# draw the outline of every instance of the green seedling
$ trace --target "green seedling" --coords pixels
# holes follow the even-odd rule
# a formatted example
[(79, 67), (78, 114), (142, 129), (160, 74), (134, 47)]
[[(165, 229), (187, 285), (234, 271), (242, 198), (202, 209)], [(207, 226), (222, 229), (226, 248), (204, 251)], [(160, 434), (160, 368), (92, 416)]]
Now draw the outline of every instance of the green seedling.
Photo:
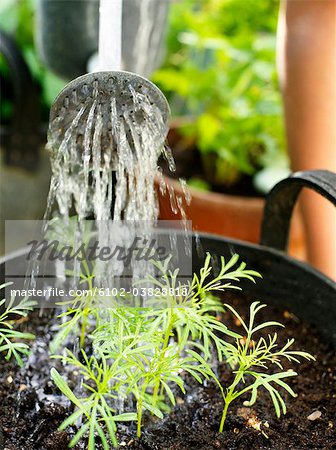
[[(163, 262), (152, 262), (162, 275), (159, 279), (150, 276), (144, 282), (148, 282), (160, 288), (163, 292), (167, 292), (165, 298), (161, 300), (167, 307), (161, 309), (157, 307), (152, 313), (153, 330), (161, 330), (163, 340), (160, 347), (162, 360), (172, 338), (176, 334), (177, 352), (180, 357), (189, 346), (197, 346), (204, 356), (204, 361), (209, 361), (211, 357), (211, 351), (214, 346), (221, 362), (225, 353), (226, 336), (237, 337), (237, 335), (228, 329), (225, 324), (217, 320), (213, 313), (218, 314), (224, 310), (220, 300), (211, 294), (216, 291), (223, 291), (227, 289), (241, 289), (232, 283), (244, 278), (254, 282), (254, 277), (260, 277), (259, 273), (246, 269), (246, 264), (242, 263), (235, 269), (239, 256), (235, 255), (226, 263), (225, 259), (221, 256), (221, 264), (219, 272), (216, 276), (210, 278), (213, 271), (211, 264), (211, 255), (208, 253), (199, 275), (195, 274), (186, 289), (178, 285), (178, 268), (174, 271), (169, 270), (170, 257)], [(154, 389), (154, 400), (156, 399), (160, 388), (159, 379)], [(184, 295), (175, 294), (177, 293), (184, 293)], [(174, 295), (168, 295), (171, 291)], [(161, 393), (164, 387), (161, 386)], [(209, 370), (211, 366), (207, 365)]]
[[(76, 296), (72, 299), (63, 302), (59, 302), (58, 305), (66, 308), (65, 311), (58, 315), (58, 318), (62, 320), (62, 322), (59, 327), (59, 330), (50, 344), (51, 353), (56, 353), (69, 336), (70, 335), (79, 336), (80, 347), (83, 348), (88, 331), (90, 318), (98, 327), (99, 315), (99, 311), (95, 306), (96, 298), (94, 292), (94, 273), (92, 269), (91, 270), (85, 260), (81, 264), (82, 270), (79, 283), (80, 286), (85, 286), (86, 294)], [(67, 273), (72, 276), (72, 271)]]
[[(166, 398), (173, 406), (176, 404), (175, 395), (171, 388), (174, 384), (179, 387), (181, 392), (185, 394), (184, 380), (181, 376), (182, 373), (188, 373), (200, 383), (202, 383), (204, 378), (216, 378), (209, 364), (194, 350), (190, 349), (186, 350), (184, 355), (180, 356), (177, 350), (177, 345), (170, 345), (166, 348), (162, 347), (162, 343), (157, 347), (151, 357), (137, 355), (129, 355), (132, 357), (128, 361), (130, 365), (130, 380), (128, 392), (132, 393), (137, 402), (137, 434), (140, 438), (141, 432), (143, 411), (146, 410), (158, 417), (163, 418), (162, 411), (169, 411), (170, 407), (167, 403)], [(161, 388), (160, 395), (157, 394)]]
[[(29, 348), (28, 344), (22, 341), (31, 340), (36, 337), (32, 334), (19, 331), (14, 328), (17, 321), (17, 316), (22, 317), (26, 317), (29, 311), (33, 309), (35, 302), (26, 298), (18, 303), (15, 302), (15, 296), (13, 295), (6, 306), (6, 299), (2, 299), (0, 302), (0, 309), (5, 307), (4, 311), (0, 315), (0, 354), (4, 353), (6, 361), (9, 361), (13, 355), (19, 365), (23, 367), (22, 355), (27, 356), (29, 353)], [(0, 285), (0, 290), (11, 284), (12, 283), (8, 283)]]
[(81, 374), (87, 380), (82, 386), (86, 394), (83, 398), (78, 398), (68, 385), (64, 378), (53, 368), (51, 371), (51, 378), (60, 390), (73, 404), (76, 408), (74, 412), (63, 422), (60, 428), (62, 430), (80, 421), (82, 425), (69, 444), (70, 448), (74, 447), (83, 436), (88, 433), (88, 450), (96, 450), (96, 436), (100, 437), (104, 450), (108, 450), (111, 448), (110, 443), (114, 446), (118, 445), (116, 434), (116, 423), (119, 421), (127, 422), (126, 421), (136, 420), (136, 414), (132, 413), (116, 414), (115, 410), (111, 405), (111, 401), (117, 399), (121, 387), (124, 382), (121, 377), (120, 366), (117, 361), (110, 366), (104, 356), (99, 354), (99, 360), (92, 355), (89, 359), (82, 349), (82, 355), (85, 363), (81, 363), (69, 350), (66, 359), (67, 363), (79, 369)]
[[(235, 268), (239, 256), (235, 255), (226, 263), (222, 257), (219, 273), (211, 279), (211, 257), (209, 253), (199, 276), (195, 276), (187, 286), (180, 286), (177, 291), (178, 270), (173, 271), (169, 270), (170, 258), (162, 263), (152, 262), (159, 271), (159, 278), (150, 277), (142, 283), (150, 283), (162, 290), (162, 297), (154, 299), (157, 304), (141, 308), (123, 307), (107, 309), (103, 311), (91, 307), (90, 314), (96, 317), (96, 328), (89, 333), (95, 358), (88, 359), (83, 352), (85, 363), (81, 363), (69, 350), (64, 363), (79, 368), (85, 380), (83, 388), (90, 393), (82, 399), (78, 399), (60, 375), (54, 369), (51, 376), (59, 388), (71, 401), (75, 407), (75, 412), (62, 424), (62, 429), (80, 419), (85, 422), (71, 442), (73, 447), (85, 433), (89, 432), (89, 445), (93, 448), (95, 434), (99, 435), (104, 445), (110, 442), (116, 446), (115, 427), (107, 428), (106, 418), (115, 423), (120, 416), (117, 412), (117, 404), (120, 399), (135, 399), (136, 411), (127, 412), (127, 417), (137, 421), (137, 435), (141, 434), (143, 412), (146, 411), (160, 418), (176, 403), (174, 384), (184, 393), (184, 382), (183, 373), (188, 373), (200, 383), (206, 378), (214, 378), (222, 391), (222, 389), (211, 367), (211, 351), (214, 346), (217, 350), (218, 356), (221, 360), (225, 351), (225, 336), (239, 337), (213, 316), (223, 310), (220, 300), (213, 296), (212, 292), (229, 288), (240, 288), (232, 283), (246, 277), (252, 281), (260, 274), (247, 270), (244, 263)], [(63, 315), (71, 317), (62, 327), (66, 332), (76, 330), (80, 333), (84, 330), (76, 325), (82, 318), (83, 306), (82, 299), (77, 299)], [(87, 274), (93, 280), (94, 274)], [(91, 281), (84, 277), (85, 281)]]
[[(51, 353), (56, 353), (69, 336), (74, 336), (79, 337), (80, 348), (83, 348), (85, 339), (88, 333), (90, 318), (96, 323), (97, 316), (97, 310), (95, 306), (96, 297), (94, 293), (94, 282), (95, 278), (94, 265), (89, 263), (84, 258), (77, 261), (79, 265), (79, 287), (86, 290), (86, 295), (78, 295), (69, 300), (56, 303), (66, 310), (57, 316), (61, 321), (59, 329), (50, 345)], [(49, 223), (44, 236), (49, 245), (54, 245), (55, 249), (61, 252), (66, 249), (75, 254), (79, 248), (87, 249), (90, 243), (90, 239), (94, 236), (93, 225), (91, 221), (79, 222), (76, 215), (66, 220), (56, 215)], [(76, 275), (74, 269), (69, 269), (65, 267), (65, 275), (72, 278)]]
[[(282, 326), (275, 321), (254, 325), (255, 315), (263, 306), (256, 302), (251, 305), (249, 325), (245, 323), (237, 312), (229, 305), (224, 306), (214, 293), (228, 289), (240, 289), (237, 283), (244, 278), (253, 282), (260, 276), (257, 272), (247, 269), (245, 264), (238, 262), (239, 258), (236, 254), (228, 261), (221, 257), (218, 273), (214, 274), (210, 254), (207, 254), (203, 268), (187, 284), (179, 285), (179, 271), (169, 269), (170, 258), (162, 262), (152, 262), (159, 273), (155, 279), (151, 274), (147, 279), (136, 283), (158, 288), (161, 294), (152, 301), (148, 301), (145, 307), (117, 306), (102, 310), (91, 307), (90, 314), (94, 319), (90, 327), (84, 331), (86, 345), (91, 342), (90, 359), (82, 349), (82, 361), (67, 349), (66, 356), (59, 356), (66, 364), (78, 368), (83, 378), (83, 398), (79, 398), (70, 388), (64, 378), (53, 368), (51, 377), (64, 395), (72, 402), (75, 409), (71, 416), (62, 424), (61, 430), (80, 421), (81, 426), (69, 445), (75, 446), (81, 438), (88, 435), (88, 450), (94, 450), (96, 440), (99, 436), (105, 450), (117, 445), (116, 428), (119, 421), (137, 421), (137, 435), (141, 436), (144, 411), (161, 419), (176, 403), (177, 392), (185, 393), (184, 379), (187, 372), (199, 383), (203, 383), (204, 379), (214, 379), (225, 401), (219, 431), (223, 431), (229, 406), (235, 399), (247, 392), (251, 392), (250, 404), (255, 403), (259, 388), (264, 387), (269, 391), (278, 416), (287, 409), (278, 389), (283, 388), (292, 395), (296, 395), (284, 380), (297, 374), (291, 370), (282, 370), (281, 358), (299, 363), (299, 357), (314, 359), (308, 353), (290, 350), (293, 339), (281, 348), (277, 349), (277, 335), (262, 337), (255, 343), (254, 334), (270, 326)], [(219, 361), (228, 362), (235, 378), (230, 386), (222, 386), (212, 368), (212, 361), (215, 352)], [(226, 307), (239, 319), (248, 336), (243, 336), (230, 330), (218, 317)], [(81, 299), (76, 300), (80, 303), (72, 306), (67, 313), (71, 317), (81, 316)], [(276, 365), (282, 372), (269, 373), (267, 363)], [(83, 328), (77, 327), (77, 332), (82, 334)]]
[[(293, 350), (289, 350), (294, 342), (294, 339), (288, 340), (284, 346), (280, 347), (277, 342), (277, 332), (272, 335), (268, 334), (267, 338), (261, 337), (256, 341), (253, 340), (254, 334), (267, 327), (277, 326), (284, 327), (278, 322), (270, 321), (255, 325), (255, 318), (257, 313), (267, 305), (257, 302), (253, 302), (250, 307), (249, 323), (247, 324), (233, 307), (227, 304), (225, 305), (234, 315), (240, 322), (246, 332), (246, 336), (240, 336), (235, 342), (235, 344), (226, 343), (227, 351), (227, 362), (231, 363), (234, 367), (234, 379), (231, 385), (225, 390), (224, 399), (225, 404), (220, 425), (220, 432), (222, 432), (224, 427), (228, 409), (231, 403), (239, 397), (247, 392), (251, 392), (251, 397), (249, 403), (250, 406), (255, 403), (260, 388), (265, 388), (270, 395), (278, 418), (281, 414), (281, 412), (286, 413), (286, 405), (284, 400), (279, 391), (281, 388), (288, 392), (291, 396), (295, 397), (296, 395), (285, 380), (298, 374), (291, 370), (284, 370), (281, 362), (282, 358), (292, 362), (300, 363), (299, 357), (308, 360), (316, 360), (313, 356), (306, 352)], [(268, 369), (270, 365), (274, 365), (282, 371), (275, 373), (269, 373)]]
[[(118, 421), (132, 420), (137, 421), (138, 436), (141, 434), (142, 417), (144, 409), (162, 419), (162, 411), (170, 410), (165, 400), (154, 402), (152, 392), (157, 383), (163, 387), (171, 403), (175, 405), (175, 397), (169, 385), (176, 383), (184, 393), (184, 382), (180, 375), (182, 371), (191, 373), (201, 384), (201, 375), (207, 378), (215, 376), (203, 358), (191, 349), (187, 351), (184, 357), (180, 357), (176, 351), (176, 346), (170, 346), (168, 351), (164, 350), (165, 358), (162, 357), (162, 337), (148, 326), (146, 313), (141, 315), (139, 310), (127, 309), (108, 310), (109, 320), (94, 331), (92, 338), (94, 353), (100, 356), (90, 358), (82, 351), (84, 363), (80, 362), (68, 349), (66, 357), (58, 356), (67, 364), (78, 368), (85, 381), (83, 388), (89, 394), (80, 400), (71, 390), (64, 379), (53, 368), (52, 379), (62, 392), (75, 406), (75, 412), (61, 425), (62, 430), (80, 418), (83, 424), (70, 443), (71, 447), (75, 445), (85, 433), (89, 431), (89, 449), (94, 448), (96, 432), (100, 437), (104, 446), (108, 447), (109, 442), (116, 446), (115, 426), (108, 428), (108, 423), (105, 423), (105, 430), (100, 426), (109, 419), (114, 424)], [(116, 414), (116, 404), (125, 398), (134, 398), (137, 405), (137, 412), (128, 412), (124, 414)]]

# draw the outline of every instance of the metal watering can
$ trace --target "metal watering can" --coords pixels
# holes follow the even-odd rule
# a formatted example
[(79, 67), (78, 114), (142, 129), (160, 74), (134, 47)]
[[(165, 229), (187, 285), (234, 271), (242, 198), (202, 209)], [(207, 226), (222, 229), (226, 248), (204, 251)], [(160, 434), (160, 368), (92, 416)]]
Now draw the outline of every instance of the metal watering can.
[[(38, 0), (37, 9), (36, 41), (43, 61), (55, 73), (66, 79), (73, 79), (87, 72), (90, 58), (97, 52), (98, 46), (99, 22), (99, 0)], [(165, 31), (167, 22), (170, 0), (123, 0), (122, 37), (122, 55), (123, 69), (147, 77), (160, 65), (164, 54)]]

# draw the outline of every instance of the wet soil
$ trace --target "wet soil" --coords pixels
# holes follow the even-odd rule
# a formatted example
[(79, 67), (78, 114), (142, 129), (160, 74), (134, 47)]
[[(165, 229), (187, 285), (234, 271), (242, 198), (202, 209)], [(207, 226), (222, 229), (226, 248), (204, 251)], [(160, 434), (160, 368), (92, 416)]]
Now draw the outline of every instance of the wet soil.
[[(176, 407), (161, 421), (153, 421), (149, 416), (140, 440), (136, 438), (135, 423), (128, 426), (119, 426), (119, 449), (138, 450), (254, 450), (269, 449), (273, 450), (336, 449), (336, 356), (331, 347), (321, 341), (316, 330), (302, 322), (288, 311), (269, 307), (260, 315), (259, 320), (279, 320), (287, 326), (279, 331), (281, 341), (285, 342), (288, 337), (296, 337), (296, 347), (311, 352), (316, 358), (317, 362), (305, 362), (295, 368), (299, 373), (299, 377), (293, 377), (290, 384), (299, 397), (287, 398), (288, 413), (280, 419), (276, 418), (271, 400), (264, 391), (260, 392), (256, 404), (249, 408), (243, 405), (245, 398), (238, 399), (229, 412), (224, 432), (219, 435), (218, 430), (223, 403), (217, 389), (210, 381), (201, 385), (186, 377), (186, 395), (178, 398)], [(50, 367), (55, 366), (64, 374), (64, 370), (59, 361), (49, 359), (47, 350), (52, 332), (54, 319), (47, 312), (40, 316), (35, 312), (27, 322), (21, 324), (21, 328), (36, 332), (38, 337), (32, 347), (32, 353), (22, 370), (13, 363), (0, 362), (0, 450), (65, 450), (76, 429), (69, 428), (64, 433), (57, 430), (59, 425), (69, 414), (71, 410), (68, 403), (61, 397), (49, 378)], [(246, 317), (249, 303), (245, 299), (230, 295), (228, 299)], [(225, 364), (220, 364), (217, 369), (224, 384), (230, 380), (230, 373)], [(227, 323), (240, 331), (240, 327), (227, 312), (224, 317)], [(67, 372), (66, 376), (76, 383), (76, 372)], [(84, 442), (75, 449), (87, 449)]]

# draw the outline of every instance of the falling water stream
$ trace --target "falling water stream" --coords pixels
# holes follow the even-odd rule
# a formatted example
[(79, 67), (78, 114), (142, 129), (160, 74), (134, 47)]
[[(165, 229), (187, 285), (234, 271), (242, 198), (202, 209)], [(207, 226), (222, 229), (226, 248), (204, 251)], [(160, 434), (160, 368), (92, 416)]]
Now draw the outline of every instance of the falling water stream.
[[(185, 182), (181, 182), (184, 198), (176, 196), (172, 186), (168, 185), (158, 165), (158, 160), (161, 154), (165, 158), (171, 171), (175, 171), (175, 163), (170, 148), (165, 145), (167, 130), (166, 118), (163, 111), (149, 97), (145, 87), (139, 85), (135, 86), (126, 77), (123, 81), (122, 89), (118, 98), (114, 95), (114, 80), (112, 76), (104, 81), (104, 93), (97, 79), (90, 86), (83, 84), (79, 91), (73, 90), (70, 97), (65, 98), (64, 105), (58, 114), (50, 120), (47, 147), (50, 154), (52, 175), (45, 219), (50, 219), (53, 208), (57, 207), (59, 214), (66, 226), (71, 216), (77, 216), (79, 227), (73, 239), (72, 245), (79, 245), (84, 239), (85, 229), (80, 225), (87, 219), (94, 219), (100, 247), (112, 247), (116, 238), (106, 225), (107, 221), (142, 221), (149, 230), (158, 219), (158, 204), (155, 183), (157, 178), (160, 193), (169, 197), (172, 211), (181, 216), (186, 230), (188, 229), (187, 219), (184, 209), (184, 203), (189, 204), (191, 199)], [(122, 0), (101, 0), (100, 9), (99, 69), (119, 70), (121, 63), (121, 28)], [(103, 286), (110, 286), (115, 278), (123, 269), (116, 264), (98, 264), (96, 268), (96, 280)], [(59, 279), (63, 279), (66, 270), (65, 263), (59, 262), (57, 269)], [(68, 121), (68, 108), (74, 105), (76, 111), (65, 130), (64, 122)], [(127, 246), (134, 237), (126, 234), (123, 238), (118, 233), (118, 239), (124, 239)], [(73, 282), (77, 283), (79, 275), (79, 266), (77, 263)], [(172, 235), (171, 244), (174, 249), (176, 242)], [(113, 26), (111, 27), (111, 13), (113, 17)], [(113, 93), (106, 97), (106, 91)]]
[[(50, 125), (49, 139), (47, 144), (51, 159), (52, 177), (46, 217), (48, 217), (53, 203), (56, 200), (61, 216), (70, 217), (72, 205), (80, 220), (88, 219), (93, 215), (96, 220), (155, 220), (158, 212), (155, 194), (154, 180), (158, 173), (157, 161), (160, 154), (170, 159), (163, 144), (167, 130), (159, 109), (155, 105), (151, 105), (145, 95), (134, 91), (131, 85), (124, 88), (132, 98), (131, 106), (123, 111), (122, 115), (117, 113), (115, 99), (111, 99), (110, 117), (107, 119), (110, 124), (109, 134), (111, 147), (108, 151), (102, 150), (103, 112), (97, 98), (83, 105), (64, 136), (60, 146), (56, 138), (58, 117)], [(136, 116), (139, 110), (146, 120), (140, 125), (136, 122)], [(79, 129), (79, 122), (83, 120), (86, 116), (83, 135)], [(78, 140), (83, 140), (83, 153), (77, 151)], [(161, 175), (161, 188), (163, 189), (164, 180)]]

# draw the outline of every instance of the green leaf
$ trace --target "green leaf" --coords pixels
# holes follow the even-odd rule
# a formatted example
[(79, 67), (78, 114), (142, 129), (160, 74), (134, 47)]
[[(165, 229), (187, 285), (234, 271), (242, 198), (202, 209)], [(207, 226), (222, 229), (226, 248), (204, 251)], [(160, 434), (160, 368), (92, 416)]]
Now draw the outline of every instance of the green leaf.
[(105, 403), (104, 407), (98, 405), (98, 409), (105, 422), (112, 444), (116, 447), (118, 446), (118, 442), (115, 434), (116, 428), (114, 424), (114, 418), (110, 413), (106, 403)]
[(216, 116), (209, 113), (204, 113), (200, 115), (197, 121), (198, 132), (200, 136), (199, 145), (204, 149), (211, 148), (213, 141), (217, 138), (218, 134), (221, 129), (222, 125), (220, 121)]
[(116, 421), (126, 422), (127, 421), (136, 421), (137, 419), (137, 414), (135, 413), (131, 413), (132, 412), (128, 413), (124, 413), (113, 416), (113, 420)]
[[(76, 445), (89, 429), (90, 427), (90, 422), (86, 422), (85, 424), (81, 426), (81, 427), (75, 435), (74, 435), (69, 444), (69, 447), (72, 448)], [(63, 423), (62, 426), (60, 428), (61, 431), (67, 427), (63, 427)], [(75, 422), (71, 422), (69, 425), (72, 423), (76, 423)]]
[[(96, 429), (103, 445), (104, 450), (110, 450), (110, 446), (107, 438), (106, 437), (104, 432), (98, 423), (96, 423)], [(118, 444), (117, 440), (113, 434), (114, 438), (112, 442), (113, 446), (117, 448)], [(95, 448), (92, 449), (95, 450)]]
[(274, 321), (267, 321), (269, 322), (265, 322), (257, 326), (251, 330), (251, 333), (254, 333), (264, 328), (272, 326), (276, 326), (283, 327), (284, 329), (284, 325), (278, 322)]
[(95, 450), (95, 432), (98, 427), (98, 424), (96, 419), (97, 405), (95, 404), (92, 409), (89, 422), (90, 425), (89, 430), (88, 450)]
[(175, 406), (176, 403), (174, 395), (172, 391), (169, 386), (165, 382), (161, 380), (161, 384), (162, 384), (173, 406)]
[(156, 416), (161, 419), (163, 419), (163, 415), (159, 408), (156, 407), (152, 405), (147, 402), (143, 402), (143, 408), (147, 410)]
[[(66, 429), (69, 426), (76, 423), (83, 415), (83, 411), (80, 409), (78, 409), (75, 411), (68, 417), (63, 421), (59, 428), (62, 431)], [(84, 430), (83, 433), (85, 432)]]
[(246, 332), (248, 332), (249, 331), (246, 325), (246, 324), (242, 318), (239, 314), (232, 306), (228, 304), (224, 304), (225, 307), (230, 310), (233, 314), (239, 321), (242, 325)]
[(76, 405), (79, 409), (87, 414), (87, 412), (84, 406), (80, 401), (75, 395), (69, 387), (67, 383), (64, 379), (57, 371), (55, 368), (52, 368), (50, 372), (51, 378), (63, 394)]

